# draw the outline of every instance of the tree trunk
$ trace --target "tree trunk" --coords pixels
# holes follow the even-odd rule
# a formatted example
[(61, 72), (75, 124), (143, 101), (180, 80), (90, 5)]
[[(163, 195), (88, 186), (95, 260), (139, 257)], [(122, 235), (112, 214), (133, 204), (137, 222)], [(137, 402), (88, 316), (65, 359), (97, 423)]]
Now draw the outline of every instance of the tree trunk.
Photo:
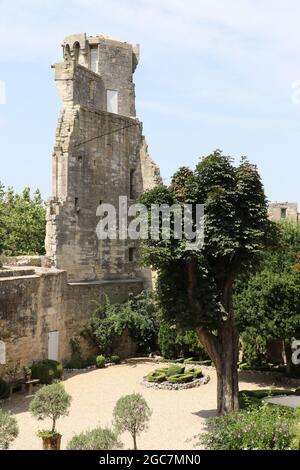
[(238, 377), (237, 365), (238, 359), (238, 334), (235, 326), (232, 321), (228, 319), (222, 326), (219, 331), (219, 354), (215, 361), (217, 376), (217, 400), (218, 414), (222, 414), (239, 409), (239, 400)]
[[(230, 279), (225, 282), (220, 283), (219, 289), (222, 294), (221, 301), (224, 311), (225, 319), (221, 320), (217, 332), (217, 336), (213, 334), (204, 327), (198, 327), (196, 331), (201, 342), (215, 365), (217, 374), (217, 406), (218, 414), (222, 414), (239, 409), (238, 373), (237, 368), (239, 348), (239, 338), (237, 329), (235, 323), (232, 302), (232, 283)], [(201, 308), (198, 301), (195, 298), (194, 294), (197, 282), (196, 265), (196, 260), (192, 259), (187, 265), (188, 287), (188, 293), (189, 303), (196, 316), (201, 316)]]
[(137, 450), (137, 445), (136, 436), (137, 435), (133, 434), (134, 449), (135, 450)]

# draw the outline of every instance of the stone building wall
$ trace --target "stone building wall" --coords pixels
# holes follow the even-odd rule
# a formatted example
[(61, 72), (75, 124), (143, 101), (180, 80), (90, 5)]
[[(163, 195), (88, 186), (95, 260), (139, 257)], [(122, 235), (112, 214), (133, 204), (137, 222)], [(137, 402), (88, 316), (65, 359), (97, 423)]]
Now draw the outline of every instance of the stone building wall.
[(286, 202), (280, 203), (275, 202), (277, 203), (270, 203), (268, 207), (268, 211), (270, 219), (274, 221), (279, 221), (285, 219), (289, 220), (296, 221), (300, 220), (300, 215), (298, 211), (297, 203), (290, 203)]
[[(53, 269), (35, 268), (34, 274), (28, 274), (17, 267), (14, 276), (4, 277), (5, 272), (1, 271), (0, 284), (0, 322), (1, 340), (6, 344), (6, 363), (19, 361), (23, 364), (29, 364), (34, 360), (44, 359), (48, 358), (48, 336), (50, 332), (58, 331), (58, 359), (64, 362), (69, 359), (71, 354), (70, 339), (82, 331), (95, 308), (95, 303), (101, 303), (106, 294), (112, 303), (125, 301), (130, 293), (137, 294), (143, 287), (143, 280), (138, 281), (99, 281), (92, 284), (83, 283), (67, 284), (67, 275), (65, 271)], [(134, 345), (125, 338), (119, 350), (120, 355), (124, 357), (134, 351)], [(89, 346), (85, 344), (86, 354)]]

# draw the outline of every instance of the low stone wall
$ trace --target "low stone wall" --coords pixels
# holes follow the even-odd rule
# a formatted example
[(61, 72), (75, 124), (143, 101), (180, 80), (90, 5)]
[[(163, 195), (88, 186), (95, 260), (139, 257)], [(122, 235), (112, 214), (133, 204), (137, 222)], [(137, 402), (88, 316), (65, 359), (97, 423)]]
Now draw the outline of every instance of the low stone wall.
[[(124, 302), (131, 291), (135, 295), (143, 289), (143, 280), (117, 280), (88, 283), (82, 283), (68, 284), (65, 270), (35, 268), (34, 272), (27, 275), (23, 271), (8, 277), (0, 276), (0, 330), (1, 350), (0, 363), (6, 362), (6, 364), (19, 361), (22, 365), (29, 364), (33, 361), (48, 358), (49, 352), (49, 345), (48, 340), (50, 332), (58, 332), (58, 360), (63, 361), (68, 360), (71, 354), (70, 339), (74, 336), (79, 334), (86, 325), (97, 303), (102, 303), (104, 296), (108, 296), (111, 302)], [(121, 340), (118, 353), (122, 357), (136, 353), (136, 346), (130, 342), (130, 338), (126, 337)], [(86, 355), (90, 353), (88, 345), (83, 353)], [(7, 269), (7, 273), (11, 272)]]
[(209, 375), (198, 379), (196, 379), (191, 382), (184, 383), (180, 384), (173, 383), (167, 382), (169, 381), (159, 383), (155, 382), (150, 382), (145, 379), (147, 378), (143, 378), (142, 385), (148, 388), (160, 389), (165, 390), (182, 390), (194, 388), (208, 383), (210, 379)]

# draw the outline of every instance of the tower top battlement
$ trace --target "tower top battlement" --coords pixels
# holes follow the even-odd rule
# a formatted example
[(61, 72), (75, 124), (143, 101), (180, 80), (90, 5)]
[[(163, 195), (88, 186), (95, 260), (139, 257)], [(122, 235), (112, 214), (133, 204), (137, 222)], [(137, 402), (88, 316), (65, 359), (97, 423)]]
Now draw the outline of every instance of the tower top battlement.
[[(132, 45), (124, 41), (120, 41), (106, 35), (88, 36), (84, 33), (79, 33), (65, 37), (62, 45), (63, 49), (63, 55), (65, 61), (71, 60), (92, 70), (92, 71), (101, 75), (103, 71), (103, 62), (105, 58), (106, 68), (110, 63), (115, 67), (120, 60), (127, 62), (127, 66), (131, 65), (131, 72), (133, 74), (139, 61), (140, 49), (139, 45)], [(106, 62), (110, 57), (111, 61)]]
[(101, 111), (106, 111), (126, 117), (136, 118), (135, 102), (135, 86), (133, 80), (133, 75), (139, 60), (139, 45), (134, 46), (126, 42), (121, 42), (103, 35), (93, 36), (87, 36), (85, 33), (66, 36), (62, 45), (64, 62), (54, 64), (56, 85), (64, 104), (81, 105), (95, 108)]

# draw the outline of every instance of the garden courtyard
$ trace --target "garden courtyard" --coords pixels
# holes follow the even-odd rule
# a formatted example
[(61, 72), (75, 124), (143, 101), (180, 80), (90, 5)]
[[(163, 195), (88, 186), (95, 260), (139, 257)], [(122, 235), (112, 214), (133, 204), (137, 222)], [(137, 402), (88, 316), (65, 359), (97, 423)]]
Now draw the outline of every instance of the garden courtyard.
[[(210, 381), (206, 384), (199, 387), (186, 390), (160, 390), (148, 388), (141, 384), (142, 378), (158, 366), (152, 361), (147, 359), (127, 360), (126, 363), (110, 367), (79, 372), (65, 372), (64, 388), (73, 397), (69, 415), (59, 420), (57, 428), (62, 435), (62, 450), (73, 435), (98, 426), (111, 426), (113, 408), (121, 396), (133, 393), (141, 393), (152, 410), (149, 429), (138, 438), (138, 448), (143, 449), (163, 449), (167, 450), (182, 449), (193, 449), (194, 443), (193, 436), (205, 430), (205, 418), (216, 414), (216, 374), (213, 368), (202, 368), (204, 374), (210, 376)], [(39, 422), (29, 414), (28, 408), (32, 397), (15, 393), (10, 401), (5, 402), (4, 409), (9, 410), (16, 416), (20, 432), (18, 437), (12, 445), (11, 449), (29, 450), (34, 449), (41, 449), (41, 439), (36, 436), (38, 430), (47, 428), (49, 422)], [(240, 376), (240, 389), (254, 390), (274, 385), (278, 388), (271, 376), (261, 372), (251, 372), (241, 371)], [(122, 440), (125, 449), (132, 448), (132, 439), (128, 433), (123, 433)]]

